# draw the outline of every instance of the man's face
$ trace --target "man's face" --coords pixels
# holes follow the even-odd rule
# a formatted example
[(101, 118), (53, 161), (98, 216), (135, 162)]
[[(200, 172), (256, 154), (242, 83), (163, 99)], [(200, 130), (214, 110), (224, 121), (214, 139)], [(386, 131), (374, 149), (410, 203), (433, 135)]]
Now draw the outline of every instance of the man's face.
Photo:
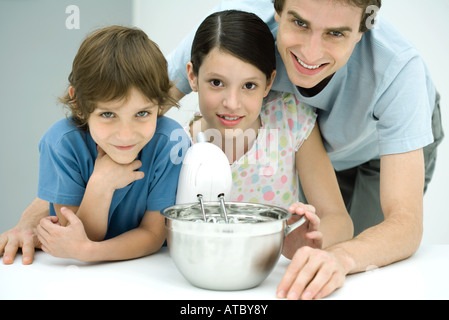
[(289, 78), (296, 86), (308, 89), (314, 87), (327, 78), (332, 75), (346, 64), (362, 34), (359, 30), (362, 14), (362, 9), (336, 0), (286, 0), (282, 12), (275, 15), (276, 20), (279, 24), (277, 39), (277, 46), (285, 65)]

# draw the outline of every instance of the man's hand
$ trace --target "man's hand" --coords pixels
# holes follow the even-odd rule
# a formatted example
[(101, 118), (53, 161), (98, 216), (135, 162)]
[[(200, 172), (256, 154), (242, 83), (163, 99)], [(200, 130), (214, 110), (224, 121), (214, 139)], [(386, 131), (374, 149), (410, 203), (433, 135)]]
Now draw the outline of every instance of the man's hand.
[(281, 281), (278, 287), (277, 294), (278, 298), (286, 298), (292, 300), (296, 300), (300, 298), (306, 300), (324, 298), (344, 284), (345, 278), (348, 271), (344, 268), (343, 264), (338, 257), (334, 253), (318, 249), (313, 249), (309, 247), (302, 247), (296, 252)]

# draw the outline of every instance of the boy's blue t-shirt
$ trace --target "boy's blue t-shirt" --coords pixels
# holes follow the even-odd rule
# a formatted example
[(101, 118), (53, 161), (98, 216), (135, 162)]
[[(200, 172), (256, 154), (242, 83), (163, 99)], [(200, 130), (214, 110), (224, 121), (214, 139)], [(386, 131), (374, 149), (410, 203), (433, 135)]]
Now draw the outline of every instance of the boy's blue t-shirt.
[[(105, 239), (111, 238), (138, 227), (146, 211), (159, 211), (174, 204), (175, 200), (179, 174), (183, 158), (190, 144), (190, 140), (181, 126), (174, 120), (161, 116), (157, 121), (157, 125), (154, 136), (139, 154), (138, 158), (142, 163), (142, 167), (138, 170), (145, 173), (145, 177), (132, 183), (126, 187), (115, 191), (110, 207), (107, 233)], [(65, 205), (79, 206), (83, 198), (88, 181), (93, 172), (97, 153), (97, 146), (89, 133), (79, 129), (68, 119), (64, 119), (55, 123), (44, 135), (39, 144), (40, 158), (38, 197), (50, 202), (50, 214), (55, 215), (53, 203)]]
[[(335, 73), (332, 79), (320, 93), (312, 97), (305, 96), (290, 80), (281, 57), (277, 51), (277, 72), (272, 89), (277, 91), (294, 93), (299, 102), (317, 109), (319, 126), (328, 155), (337, 171), (349, 169), (381, 156), (408, 152), (422, 148), (433, 142), (431, 120), (436, 98), (436, 90), (425, 64), (417, 49), (398, 32), (385, 18), (381, 17), (375, 28), (364, 33), (361, 40), (356, 46), (347, 64)], [(186, 66), (190, 58), (191, 45), (195, 34), (195, 29), (167, 58), (169, 65), (169, 74), (179, 90), (186, 94), (191, 92), (187, 77)], [(274, 16), (274, 8), (272, 0), (229, 0), (222, 3), (212, 11), (236, 9), (255, 13), (267, 23), (274, 37), (277, 37), (278, 25)]]

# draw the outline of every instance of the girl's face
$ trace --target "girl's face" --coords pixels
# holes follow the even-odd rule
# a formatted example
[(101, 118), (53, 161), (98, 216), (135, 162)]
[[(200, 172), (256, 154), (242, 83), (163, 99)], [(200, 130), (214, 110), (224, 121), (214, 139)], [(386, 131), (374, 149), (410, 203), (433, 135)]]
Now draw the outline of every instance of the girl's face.
[(143, 148), (152, 138), (156, 129), (158, 110), (158, 106), (146, 98), (139, 90), (132, 88), (129, 93), (127, 99), (115, 100), (108, 102), (99, 102), (94, 112), (89, 116), (88, 123), (90, 133), (93, 139), (104, 151), (111, 159), (120, 164), (128, 164), (132, 162), (137, 158), (138, 154)]
[(202, 115), (207, 127), (201, 129), (215, 129), (219, 130), (223, 138), (233, 138), (249, 129), (259, 130), (260, 126), (260, 122), (259, 115), (261, 110), (263, 98), (267, 95), (270, 89), (276, 72), (274, 70), (272, 77), (268, 82), (264, 73), (252, 64), (243, 61), (227, 52), (214, 48), (206, 57), (201, 65), (197, 77), (193, 72), (193, 67), (191, 63), (188, 64), (187, 69), (190, 84), (193, 91), (198, 92), (199, 106)]

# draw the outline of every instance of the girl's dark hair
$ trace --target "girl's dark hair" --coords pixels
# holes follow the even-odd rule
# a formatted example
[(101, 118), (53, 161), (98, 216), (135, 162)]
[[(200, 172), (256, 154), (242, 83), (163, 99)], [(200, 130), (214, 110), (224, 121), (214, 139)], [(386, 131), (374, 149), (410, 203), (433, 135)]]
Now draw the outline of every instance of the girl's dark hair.
[(196, 76), (204, 59), (212, 49), (216, 48), (229, 53), (240, 59), (253, 65), (259, 69), (270, 79), (275, 68), (276, 70), (275, 44), (273, 35), (267, 25), (257, 16), (251, 13), (234, 10), (228, 10), (215, 13), (207, 17), (202, 23), (196, 33), (193, 43), (191, 53), (191, 61), (193, 65), (193, 71)]

